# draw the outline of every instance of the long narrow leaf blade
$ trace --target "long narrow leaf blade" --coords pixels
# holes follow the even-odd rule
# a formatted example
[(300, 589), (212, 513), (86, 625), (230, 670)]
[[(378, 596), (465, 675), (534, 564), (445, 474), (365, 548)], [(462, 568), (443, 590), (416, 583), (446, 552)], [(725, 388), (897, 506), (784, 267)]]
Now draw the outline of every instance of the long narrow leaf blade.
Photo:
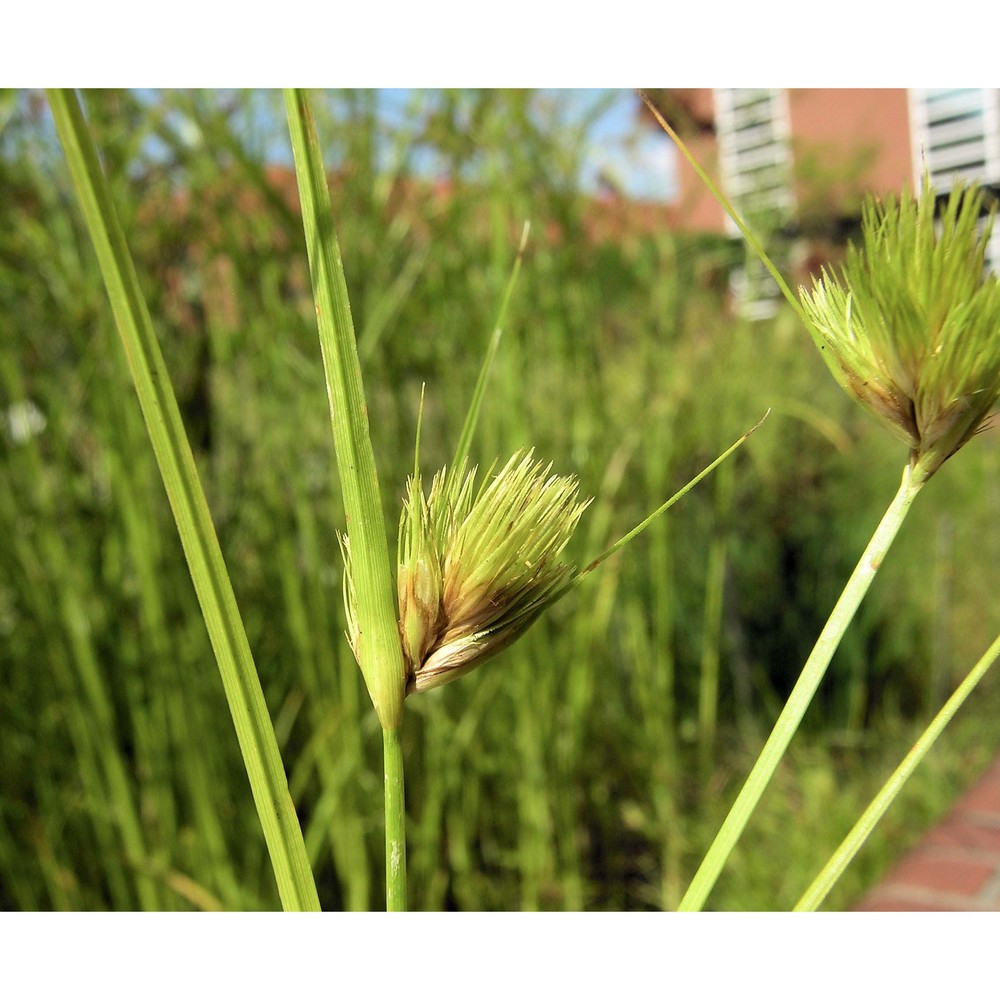
[(330, 197), (315, 125), (306, 93), (287, 89), (285, 99), (301, 205), (333, 430), (334, 442), (350, 542), (352, 574), (357, 601), (361, 669), (383, 728), (396, 729), (400, 723), (405, 689), (405, 671), (400, 644), (392, 573), (355, 335), (341, 255), (334, 228)]
[(815, 343), (822, 349), (822, 344), (812, 328), (796, 295), (792, 292), (784, 278), (765, 250), (761, 243), (749, 228), (740, 214), (699, 163), (680, 137), (664, 118), (645, 92), (639, 91), (639, 96), (660, 126), (671, 139), (699, 177), (725, 213), (731, 218), (743, 235), (749, 247), (764, 265), (778, 286), (782, 294), (806, 326)]
[(973, 690), (1000, 655), (1000, 636), (998, 636), (924, 731), (901, 763), (885, 783), (838, 848), (795, 906), (795, 911), (812, 912), (819, 907), (921, 762)]
[(764, 423), (772, 410), (768, 410), (760, 420), (684, 486), (642, 521), (575, 575), (567, 585), (566, 590), (572, 588), (647, 528), (653, 521), (676, 503), (747, 441), (752, 434)]
[(244, 628), (181, 417), (120, 223), (77, 97), (72, 91), (49, 91), (49, 101), (77, 195), (93, 242), (150, 437), (219, 667), (283, 905), (285, 910), (319, 910), (318, 898), (276, 740)]
[(522, 230), (522, 236), (512, 269), (505, 287), (497, 317), (475, 387), (470, 405), (452, 461), (451, 468), (458, 469), (469, 454), (472, 440), (478, 420), (490, 372), (497, 353), (504, 328), (506, 317), (521, 267), (530, 229), (530, 223), (526, 221)]

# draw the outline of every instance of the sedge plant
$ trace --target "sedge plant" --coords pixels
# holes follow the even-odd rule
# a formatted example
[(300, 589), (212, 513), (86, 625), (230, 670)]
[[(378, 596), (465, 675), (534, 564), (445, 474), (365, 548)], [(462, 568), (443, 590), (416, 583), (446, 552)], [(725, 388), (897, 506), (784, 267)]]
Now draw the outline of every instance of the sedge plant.
[[(406, 486), (398, 537), (396, 579), (393, 586), (355, 334), (316, 130), (306, 93), (287, 90), (286, 105), (301, 202), (347, 527), (340, 540), (345, 563), (344, 592), (349, 639), (383, 730), (386, 857), (386, 904), (389, 911), (406, 909), (406, 850), (403, 757), (400, 735), (404, 698), (451, 682), (497, 655), (522, 635), (541, 614), (643, 530), (742, 445), (759, 423), (649, 516), (581, 570), (562, 556), (590, 500), (580, 498), (576, 476), (552, 474), (552, 466), (535, 458), (533, 450), (516, 452), (495, 474), (492, 468), (477, 486), (477, 468), (468, 464), (468, 451), (501, 327), (497, 323), (452, 464), (434, 475), (426, 494), (419, 465), (419, 421), (414, 471)], [(505, 312), (519, 264), (515, 266), (500, 309)]]
[(939, 201), (926, 176), (919, 194), (867, 200), (863, 210), (861, 244), (850, 246), (840, 272), (825, 270), (796, 298), (747, 226), (645, 95), (646, 104), (741, 230), (807, 328), (840, 386), (909, 448), (898, 489), (828, 619), (760, 755), (681, 902), (680, 910), (701, 909), (791, 740), (855, 612), (871, 584), (919, 491), (983, 426), (1000, 397), (1000, 279), (983, 271), (993, 215), (980, 227), (985, 195), (976, 186), (955, 185), (939, 213)]
[[(756, 430), (755, 426), (632, 531), (581, 570), (561, 557), (591, 499), (579, 499), (579, 483), (574, 475), (552, 475), (552, 466), (536, 459), (532, 450), (516, 452), (498, 472), (489, 471), (477, 487), (477, 468), (468, 469), (466, 459), (435, 474), (428, 492), (424, 492), (418, 462), (407, 484), (399, 528), (397, 554), (398, 641), (402, 648), (404, 670), (400, 676), (405, 696), (431, 690), (458, 678), (495, 657), (525, 633), (538, 617), (650, 524), (740, 446)], [(390, 908), (405, 908), (405, 824), (402, 790), (402, 759), (397, 736), (386, 743), (386, 833), (388, 901)], [(365, 656), (357, 562), (350, 535), (340, 538), (345, 563), (344, 592), (350, 645), (360, 666)]]
[[(378, 483), (367, 433), (366, 410), (340, 258), (330, 220), (329, 199), (305, 99), (293, 93), (289, 108), (323, 353), (348, 520), (344, 544), (350, 571), (344, 579), (348, 597), (349, 635), (382, 726), (385, 751), (388, 902), (391, 909), (405, 907), (405, 835), (400, 732), (404, 699), (463, 675), (513, 643), (539, 615), (688, 490), (692, 483), (581, 572), (563, 560), (566, 545), (586, 506), (574, 477), (553, 475), (548, 464), (523, 450), (480, 477), (467, 456), (489, 364), (500, 340), (498, 322), (455, 456), (447, 467), (423, 482), (418, 461), (404, 491), (394, 579), (389, 548), (368, 525), (382, 525)], [(98, 252), (148, 427), (216, 653), (285, 908), (315, 908), (317, 900), (277, 746), (284, 742), (280, 717), (276, 742), (232, 592), (148, 316), (93, 148), (88, 148), (87, 127), (72, 95), (53, 95), (55, 116)], [(913, 406), (913, 422), (896, 428), (908, 443), (915, 437), (942, 462), (975, 431), (954, 424), (939, 434)], [(865, 385), (863, 404), (882, 418), (894, 394), (876, 379), (877, 390)], [(140, 826), (128, 827), (122, 819), (122, 833), (130, 838), (129, 863), (147, 872)], [(852, 291), (845, 306), (856, 320), (860, 295)], [(822, 350), (830, 350), (816, 326), (809, 326)], [(317, 812), (309, 824), (313, 833), (326, 822)], [(139, 901), (148, 908), (159, 904), (144, 892)], [(361, 358), (372, 349), (361, 331)], [(859, 363), (845, 346), (842, 352), (856, 368)], [(292, 795), (303, 785), (292, 773)], [(591, 537), (605, 535), (591, 523)], [(804, 318), (804, 303), (794, 300)]]

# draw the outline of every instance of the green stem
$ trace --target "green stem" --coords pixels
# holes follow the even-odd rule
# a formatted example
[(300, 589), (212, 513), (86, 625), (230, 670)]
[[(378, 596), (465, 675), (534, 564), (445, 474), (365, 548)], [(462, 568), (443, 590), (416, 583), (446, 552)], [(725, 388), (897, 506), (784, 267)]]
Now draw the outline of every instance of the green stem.
[(965, 700), (1000, 655), (1000, 636), (998, 636), (939, 712), (873, 800), (861, 817), (795, 906), (794, 911), (815, 911), (822, 902), (917, 767)]
[(908, 466), (903, 473), (901, 485), (853, 572), (819, 637), (767, 741), (720, 830), (704, 858), (679, 906), (680, 911), (696, 911), (701, 909), (798, 727), (840, 641), (870, 585), (925, 478)]
[(144, 418), (215, 655), (284, 910), (319, 910), (318, 896), (271, 720), (210, 512), (145, 299), (99, 158), (76, 94), (67, 90), (51, 90), (47, 94), (76, 195), (91, 237)]
[(405, 673), (397, 621), (396, 599), (367, 408), (342, 257), (334, 228), (330, 196), (314, 119), (306, 93), (299, 90), (285, 90), (286, 107), (315, 304), (319, 338), (330, 407), (335, 450), (350, 545), (353, 582), (357, 599), (358, 635), (365, 638), (355, 651), (382, 728), (395, 729), (401, 722), (405, 692)]
[(400, 729), (383, 729), (384, 762), (386, 883), (386, 909), (390, 912), (406, 912), (406, 863), (404, 773)]

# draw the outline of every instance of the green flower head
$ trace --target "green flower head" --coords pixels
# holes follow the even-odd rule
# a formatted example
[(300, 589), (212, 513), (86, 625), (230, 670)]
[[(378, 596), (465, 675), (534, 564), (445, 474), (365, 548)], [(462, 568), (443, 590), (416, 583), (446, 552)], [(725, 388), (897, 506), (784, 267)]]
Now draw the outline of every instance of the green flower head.
[(799, 289), (804, 310), (819, 337), (826, 361), (841, 385), (910, 447), (913, 470), (925, 481), (981, 428), (1000, 395), (1000, 278), (984, 274), (984, 257), (993, 217), (981, 231), (977, 228), (983, 205), (982, 190), (955, 186), (936, 219), (936, 198), (926, 179), (918, 199), (905, 193), (898, 202), (891, 197), (881, 204), (870, 198), (864, 208), (862, 246), (850, 245), (840, 276), (823, 271), (810, 291)]
[(500, 652), (523, 633), (564, 592), (575, 568), (559, 558), (590, 500), (577, 501), (578, 483), (573, 476), (556, 476), (529, 452), (517, 452), (497, 474), (475, 488), (476, 469), (467, 472), (465, 461), (456, 469), (444, 469), (434, 476), (428, 496), (424, 495), (419, 474), (409, 478), (398, 538), (398, 591), (400, 632), (407, 668), (407, 692), (431, 689), (456, 678)]

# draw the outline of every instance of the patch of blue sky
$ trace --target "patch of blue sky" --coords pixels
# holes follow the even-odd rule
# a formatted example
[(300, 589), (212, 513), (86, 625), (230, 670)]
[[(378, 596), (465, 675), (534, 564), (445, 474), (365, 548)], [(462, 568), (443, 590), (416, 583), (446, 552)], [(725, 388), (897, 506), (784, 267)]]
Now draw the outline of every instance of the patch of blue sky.
[(586, 190), (594, 191), (610, 185), (629, 198), (653, 201), (672, 201), (676, 196), (677, 185), (675, 148), (665, 135), (640, 123), (639, 100), (634, 91), (576, 90), (567, 92), (570, 115), (589, 122), (584, 175), (581, 179)]
[[(675, 149), (665, 136), (639, 123), (638, 98), (634, 91), (599, 89), (543, 90), (536, 92), (536, 113), (539, 123), (570, 132), (582, 130), (583, 151), (579, 181), (583, 190), (593, 193), (612, 187), (628, 198), (663, 202), (673, 200), (677, 189)], [(379, 113), (390, 132), (399, 132), (439, 99), (439, 92), (404, 89), (387, 89), (379, 92)], [(430, 176), (440, 173), (444, 164), (431, 148), (423, 148), (414, 152), (409, 165), (418, 172)]]
[[(580, 142), (580, 175), (574, 180), (589, 194), (613, 190), (630, 199), (664, 202), (674, 199), (676, 191), (676, 155), (673, 145), (659, 132), (640, 124), (635, 91), (600, 89), (542, 89), (534, 93), (533, 113), (539, 126), (565, 132), (570, 141)], [(383, 167), (393, 172), (403, 160), (408, 170), (425, 177), (443, 176), (449, 165), (430, 144), (406, 141), (416, 139), (422, 121), (441, 99), (442, 91), (387, 88), (376, 92), (376, 110), (382, 126), (378, 154)], [(268, 162), (291, 165), (291, 154), (285, 130), (281, 95), (274, 91), (255, 91), (236, 113), (246, 115), (241, 129), (246, 150)], [(194, 150), (203, 140), (196, 118), (171, 102), (165, 121), (183, 145)], [(166, 147), (153, 135), (145, 152), (153, 159), (166, 153)], [(156, 92), (143, 91), (139, 94), (151, 103), (157, 100)], [(231, 93), (217, 92), (218, 100), (223, 103)]]

